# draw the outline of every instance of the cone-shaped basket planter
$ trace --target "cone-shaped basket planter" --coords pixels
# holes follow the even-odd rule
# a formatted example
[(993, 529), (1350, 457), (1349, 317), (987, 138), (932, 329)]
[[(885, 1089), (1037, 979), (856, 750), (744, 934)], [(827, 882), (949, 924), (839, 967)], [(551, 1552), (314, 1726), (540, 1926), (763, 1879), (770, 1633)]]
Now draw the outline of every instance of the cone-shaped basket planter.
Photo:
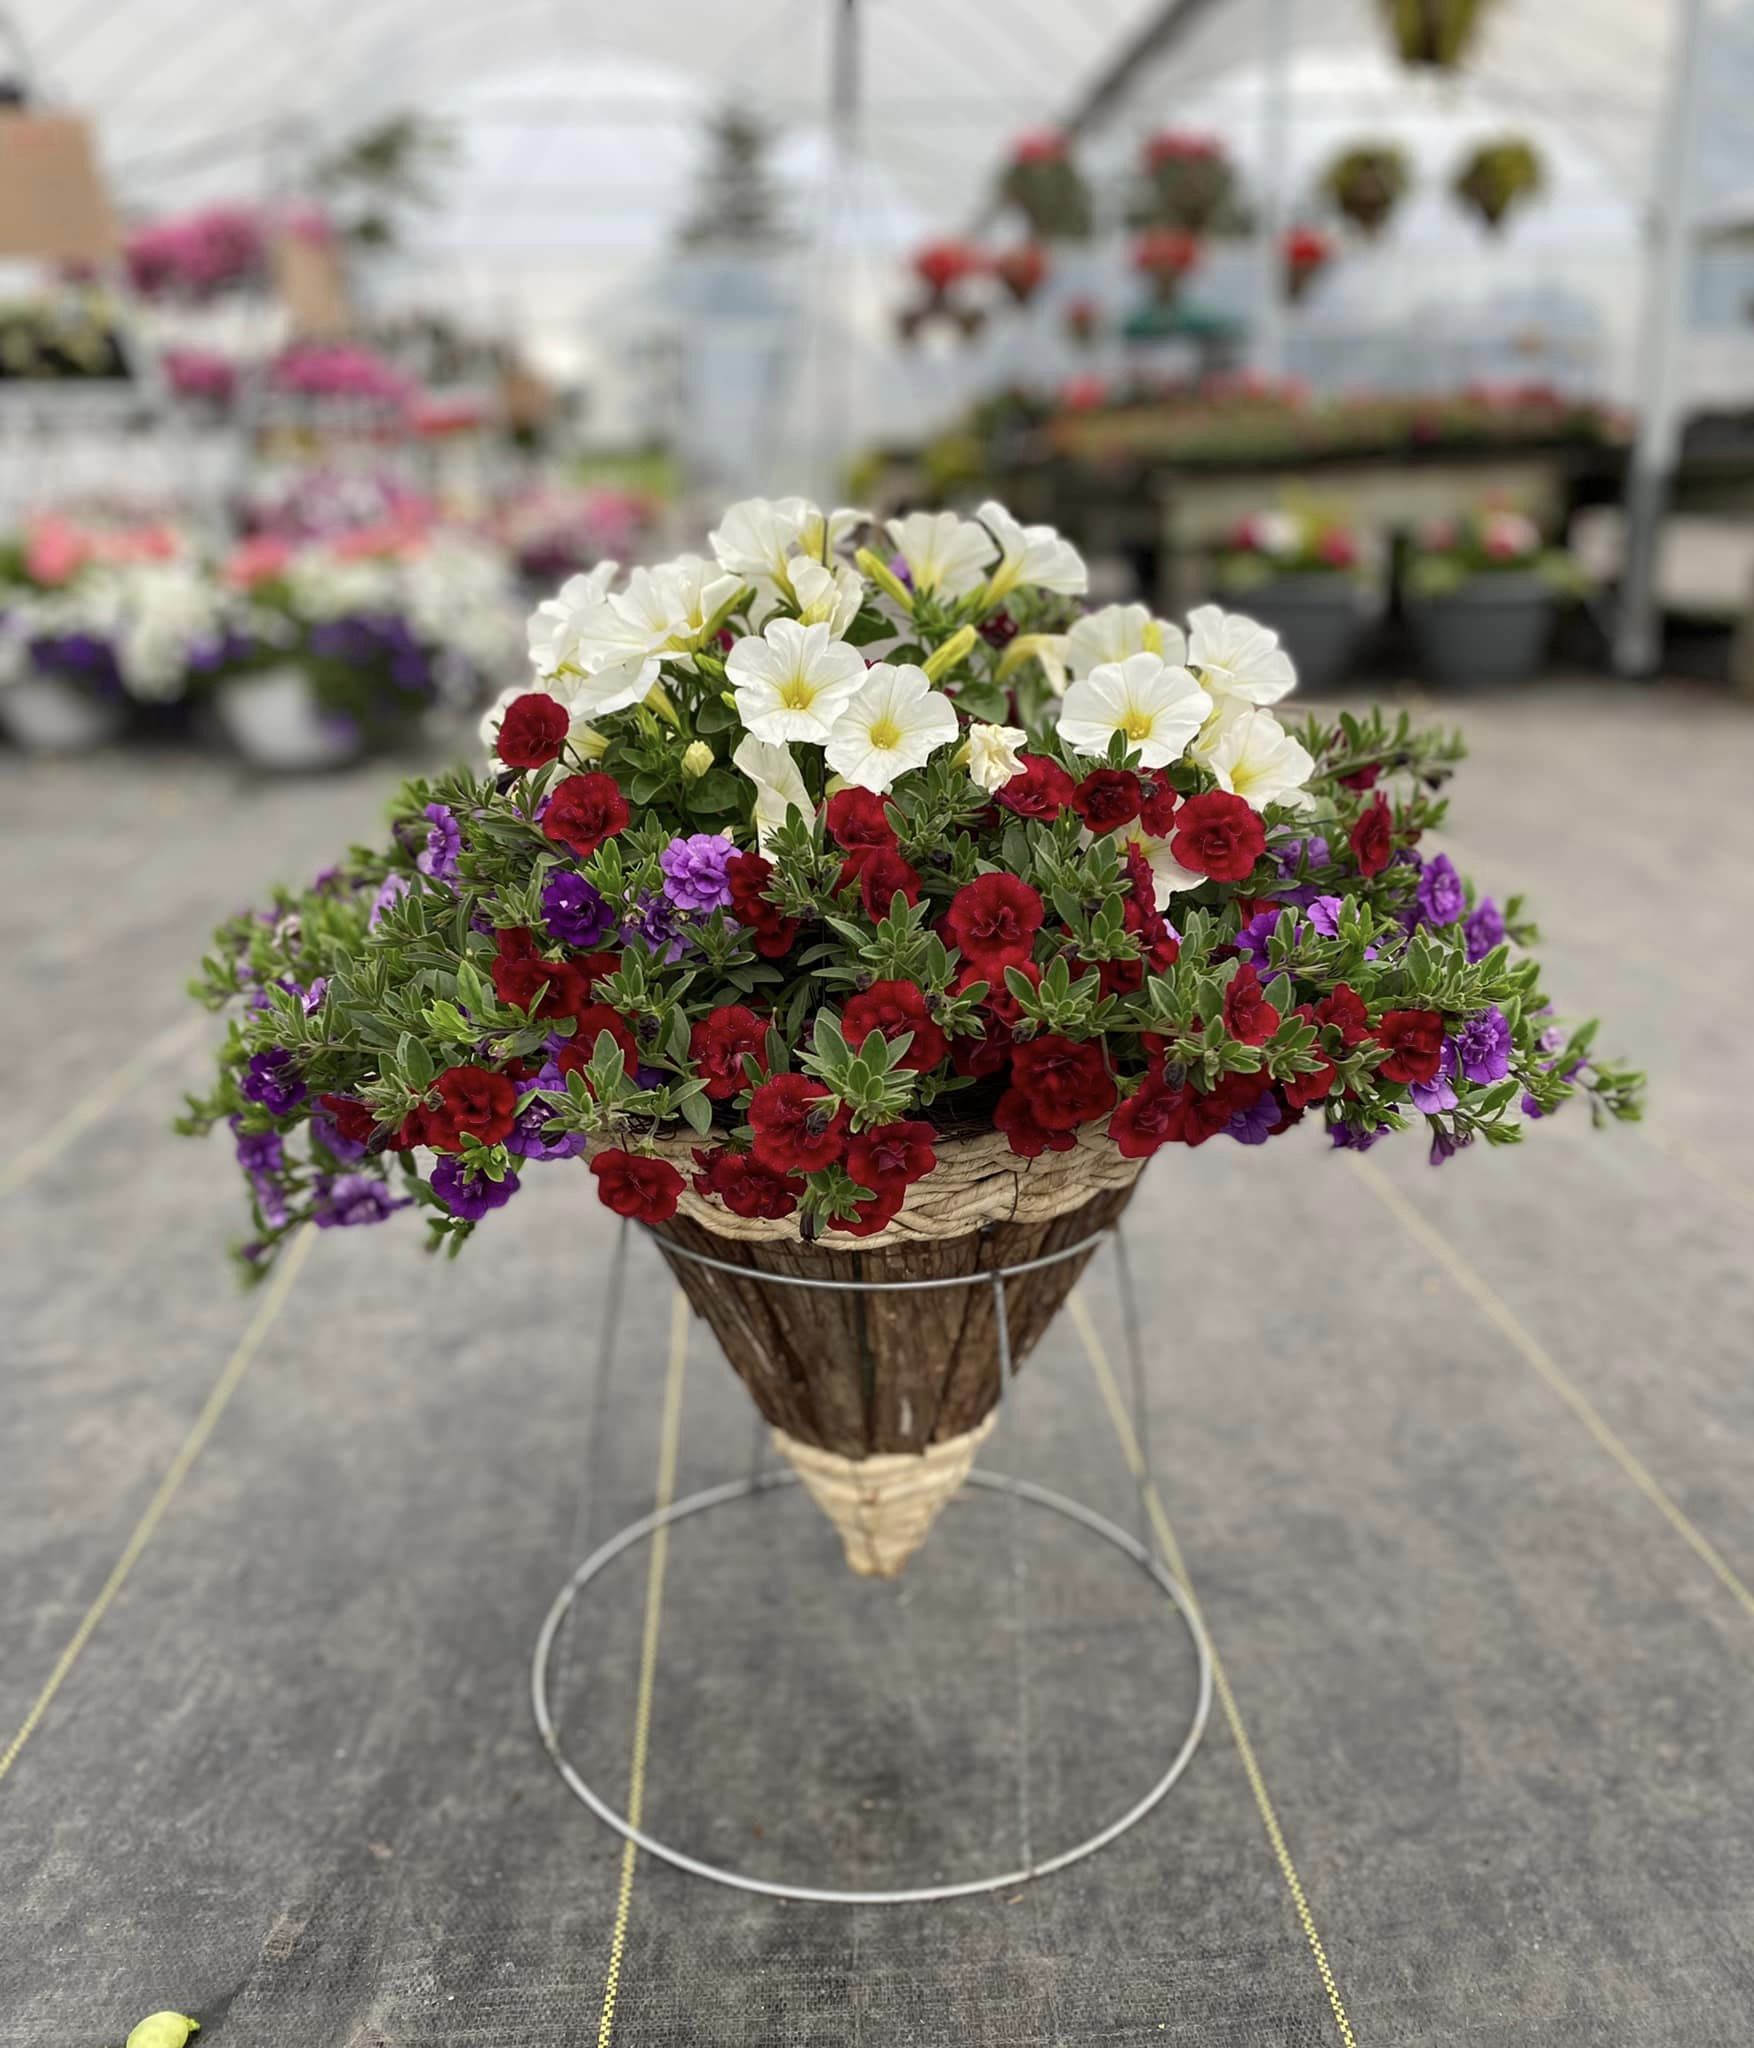
[[(937, 1166), (886, 1230), (864, 1241), (836, 1234), (819, 1245), (801, 1241), (795, 1220), (742, 1219), (692, 1192), (654, 1235), (695, 1310), (708, 1321), (787, 1459), (841, 1535), (850, 1567), (863, 1575), (897, 1575), (966, 1477), (1001, 1396), (1001, 1309), (991, 1274), (1028, 1266), (1002, 1283), (1004, 1327), (1014, 1369), (1048, 1329), (1095, 1246), (1054, 1259), (1106, 1229), (1127, 1205), (1143, 1162), (1126, 1158), (1094, 1127), (1069, 1151), (1025, 1161), (993, 1130), (940, 1140)], [(968, 1283), (882, 1290), (887, 1283), (952, 1280)], [(797, 1287), (758, 1273), (831, 1284)]]

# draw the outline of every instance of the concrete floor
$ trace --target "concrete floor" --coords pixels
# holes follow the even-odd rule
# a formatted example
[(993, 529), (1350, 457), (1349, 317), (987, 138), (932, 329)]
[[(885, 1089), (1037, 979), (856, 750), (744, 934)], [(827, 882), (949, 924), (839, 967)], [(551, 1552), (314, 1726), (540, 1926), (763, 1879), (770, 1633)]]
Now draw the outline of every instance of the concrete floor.
[[(165, 1123), (205, 1057), (179, 993), (210, 924), (276, 875), (308, 873), (372, 827), (384, 771), (275, 787), (165, 755), (58, 766), (0, 760), (8, 1112), (0, 1148), (0, 1746), (27, 1732), (0, 1780), (0, 2037), (12, 2048), (105, 2048), (158, 2006), (200, 2013), (217, 2048), (402, 2048), (402, 2044), (1045, 2044), (1744, 2044), (1754, 2006), (1754, 1388), (1754, 1102), (1745, 1084), (1754, 983), (1754, 716), (1706, 696), (1571, 684), (1460, 708), (1477, 756), (1459, 785), (1452, 851), (1488, 887), (1526, 887), (1545, 926), (1551, 987), (1653, 1076), (1651, 1122), (1597, 1135), (1572, 1111), (1513, 1153), (1428, 1170), (1416, 1143), (1353, 1162), (1292, 1139), (1263, 1155), (1220, 1143), (1155, 1165), (1130, 1233), (1148, 1297), (1150, 1438), (1159, 1489), (1228, 1681), (1189, 1774), (1148, 1822), (1088, 1864), (1012, 1893), (934, 1908), (853, 1910), (764, 1904), (631, 1857), (562, 1788), (532, 1732), (526, 1666), (538, 1624), (574, 1560), (666, 1492), (747, 1470), (754, 1441), (742, 1395), (704, 1332), (673, 1351), (670, 1289), (636, 1246), (621, 1339), (598, 1370), (611, 1219), (557, 1166), (454, 1267), (428, 1264), (413, 1233), (329, 1234), (264, 1328), (221, 1258), (240, 1220), (225, 1152), (172, 1140)], [(1119, 1811), (1153, 1776), (1191, 1710), (1192, 1667), (1131, 1568), (1079, 1535), (984, 1502), (951, 1514), (900, 1589), (850, 1586), (803, 1502), (784, 1496), (679, 1527), (663, 1563), (645, 1820), (703, 1854), (843, 1885), (969, 1873), (1017, 1855), (1021, 1755), (1038, 1852)], [(996, 1458), (1134, 1524), (1128, 1470), (1089, 1346), (1067, 1318), (1029, 1365)], [(556, 1696), (573, 1753), (622, 1801), (653, 1577), (645, 1551), (613, 1567), (563, 1643)], [(1084, 1284), (1096, 1357), (1123, 1355), (1110, 1267)]]

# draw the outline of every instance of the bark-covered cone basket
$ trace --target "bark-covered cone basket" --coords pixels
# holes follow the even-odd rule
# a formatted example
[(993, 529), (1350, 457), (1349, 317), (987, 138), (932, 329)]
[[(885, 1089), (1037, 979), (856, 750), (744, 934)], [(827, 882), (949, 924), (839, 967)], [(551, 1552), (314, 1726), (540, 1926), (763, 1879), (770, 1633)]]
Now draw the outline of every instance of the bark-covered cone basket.
[[(737, 1277), (689, 1258), (669, 1256), (668, 1244), (761, 1272), (870, 1284), (981, 1274), (1025, 1264), (1086, 1240), (1113, 1222), (1129, 1201), (1143, 1161), (1121, 1157), (1102, 1131), (1092, 1126), (1072, 1150), (1024, 1160), (996, 1130), (940, 1140), (937, 1166), (882, 1233), (836, 1246), (805, 1244), (791, 1220), (743, 1219), (690, 1192), (654, 1234), (695, 1310), (707, 1320), (771, 1430), (775, 1444), (836, 1527), (855, 1572), (886, 1577), (898, 1574), (966, 1477), (1001, 1396), (998, 1312), (992, 1283), (883, 1292), (796, 1287)], [(1005, 1280), (1005, 1314), (1013, 1364), (1019, 1364), (1045, 1332), (1091, 1254), (1087, 1251)]]

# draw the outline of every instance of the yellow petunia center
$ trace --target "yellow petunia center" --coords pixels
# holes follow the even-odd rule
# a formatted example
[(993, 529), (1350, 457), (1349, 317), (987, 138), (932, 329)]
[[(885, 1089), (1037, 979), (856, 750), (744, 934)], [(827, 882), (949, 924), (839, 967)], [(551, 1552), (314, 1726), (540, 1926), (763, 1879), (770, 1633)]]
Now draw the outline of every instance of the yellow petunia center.
[(815, 685), (804, 677), (794, 676), (780, 685), (777, 693), (782, 707), (790, 711), (807, 712), (813, 708), (817, 693)]
[(901, 730), (894, 720), (888, 717), (881, 717), (872, 723), (868, 730), (868, 742), (873, 748), (888, 750), (898, 746), (902, 737)]
[(1151, 737), (1154, 725), (1153, 715), (1145, 710), (1134, 708), (1127, 711), (1122, 718), (1120, 728), (1126, 739), (1135, 742), (1143, 742)]

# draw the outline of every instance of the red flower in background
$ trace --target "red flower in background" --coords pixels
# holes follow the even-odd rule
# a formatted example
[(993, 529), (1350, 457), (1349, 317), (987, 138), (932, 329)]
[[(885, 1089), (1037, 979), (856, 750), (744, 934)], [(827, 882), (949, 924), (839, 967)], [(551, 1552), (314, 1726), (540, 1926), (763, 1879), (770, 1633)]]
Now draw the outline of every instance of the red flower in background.
[(877, 981), (869, 989), (848, 999), (840, 1021), (846, 1042), (856, 1050), (871, 1030), (878, 1030), (889, 1040), (911, 1031), (913, 1038), (901, 1062), (904, 1068), (927, 1073), (943, 1060), (948, 1050), (948, 1038), (931, 1017), (922, 990), (910, 980)]
[(632, 1154), (619, 1150), (600, 1151), (590, 1162), (590, 1171), (598, 1179), (600, 1200), (616, 1214), (649, 1224), (665, 1221), (674, 1215), (685, 1183), (679, 1171), (667, 1161)]
[(689, 1056), (705, 1080), (704, 1093), (710, 1101), (732, 1100), (747, 1084), (744, 1068), (744, 1058), (753, 1058), (764, 1073), (767, 1069), (765, 1021), (743, 1005), (719, 1006), (691, 1027)]
[(1384, 1013), (1373, 1034), (1390, 1055), (1378, 1070), (1382, 1079), (1410, 1083), (1428, 1082), (1436, 1077), (1441, 1062), (1445, 1021), (1440, 1013), (1424, 1010), (1394, 1010)]
[(567, 709), (548, 693), (530, 692), (515, 699), (505, 711), (495, 746), (500, 759), (509, 767), (532, 770), (556, 759), (565, 743), (570, 721)]
[(1279, 1010), (1265, 999), (1254, 964), (1244, 961), (1225, 988), (1223, 1000), (1223, 1020), (1226, 1031), (1240, 1043), (1254, 1047), (1266, 1043), (1279, 1028), (1281, 1017)]
[(1393, 820), (1390, 808), (1385, 798), (1379, 793), (1354, 823), (1349, 834), (1349, 842), (1359, 873), (1371, 878), (1387, 867), (1394, 849)]
[(966, 961), (993, 982), (1002, 983), (1004, 967), (1027, 963), (1044, 917), (1042, 898), (1034, 888), (1013, 875), (993, 873), (980, 876), (957, 891), (944, 917), (945, 938), (959, 950)]
[(609, 838), (617, 835), (628, 825), (630, 813), (626, 800), (613, 777), (600, 771), (565, 777), (551, 792), (541, 818), (542, 831), (550, 838), (570, 848), (580, 859), (589, 857)]
[(433, 1085), (438, 1102), (421, 1113), (421, 1135), (417, 1140), (439, 1151), (460, 1152), (464, 1136), (472, 1136), (485, 1145), (499, 1144), (510, 1134), (515, 1124), (519, 1089), (508, 1077), (473, 1064), (449, 1067)]
[(1072, 800), (1075, 784), (1069, 773), (1055, 761), (1042, 755), (1022, 755), (1023, 769), (996, 792), (996, 801), (1018, 815), (1052, 822)]
[(1017, 1047), (1012, 1055), (1013, 1086), (1022, 1093), (1036, 1122), (1046, 1129), (1066, 1131), (1104, 1114), (1115, 1104), (1116, 1090), (1098, 1043), (1074, 1041), (1050, 1032)]
[(775, 1173), (814, 1172), (838, 1162), (846, 1145), (847, 1112), (824, 1093), (821, 1083), (805, 1075), (792, 1073), (773, 1077), (756, 1090), (747, 1113), (754, 1136), (752, 1149), (756, 1161)]
[(740, 853), (732, 857), (725, 867), (733, 914), (737, 921), (755, 932), (756, 952), (766, 958), (781, 958), (792, 948), (799, 926), (798, 920), (785, 915), (763, 893), (774, 872), (772, 864), (756, 853)]
[(1228, 792), (1216, 791), (1188, 798), (1178, 809), (1171, 845), (1172, 855), (1182, 866), (1216, 880), (1234, 882), (1246, 879), (1265, 850), (1265, 832), (1260, 818), (1242, 798)]
[(1093, 771), (1077, 784), (1070, 800), (1073, 808), (1091, 832), (1100, 836), (1128, 824), (1139, 816), (1143, 799), (1139, 777), (1130, 771), (1104, 768)]

